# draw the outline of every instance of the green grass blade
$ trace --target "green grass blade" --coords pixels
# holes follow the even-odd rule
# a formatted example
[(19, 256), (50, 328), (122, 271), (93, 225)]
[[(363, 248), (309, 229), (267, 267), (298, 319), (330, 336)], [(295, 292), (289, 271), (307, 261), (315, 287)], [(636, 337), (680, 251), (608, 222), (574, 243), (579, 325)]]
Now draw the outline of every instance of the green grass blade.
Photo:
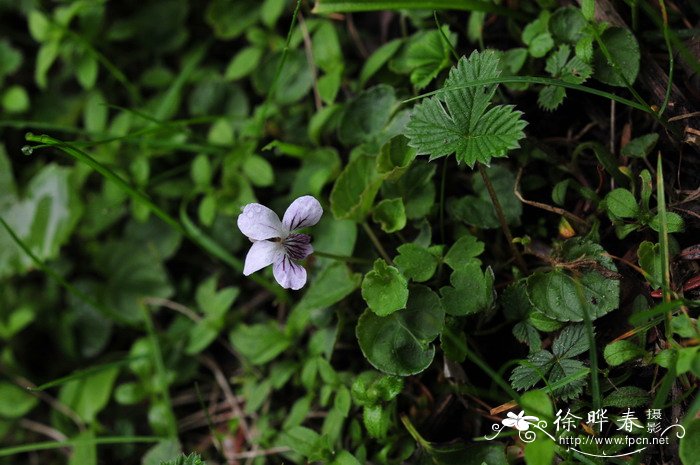
[(71, 374), (43, 384), (39, 386), (27, 388), (31, 391), (42, 391), (65, 384), (69, 382), (86, 378), (96, 373), (115, 367), (119, 367), (148, 357), (144, 355), (138, 355), (111, 362), (93, 366), (83, 370), (78, 370)]
[(495, 84), (523, 83), (532, 84), (550, 85), (565, 88), (590, 94), (605, 98), (652, 115), (656, 117), (656, 113), (649, 107), (641, 104), (635, 101), (623, 98), (611, 93), (578, 84), (569, 83), (561, 80), (550, 78), (530, 76), (502, 76), (497, 78), (481, 79), (472, 81), (459, 86), (444, 87), (438, 90), (422, 94), (412, 98), (402, 101), (405, 103), (431, 96), (465, 88)]
[(163, 440), (163, 438), (151, 436), (113, 436), (111, 437), (99, 437), (93, 440), (77, 440), (55, 441), (50, 441), (34, 443), (17, 446), (8, 447), (0, 449), (0, 457), (10, 456), (28, 452), (31, 452), (69, 447), (73, 447), (77, 445), (89, 444), (100, 445), (121, 444), (144, 443), (155, 443)]
[(317, 0), (312, 12), (319, 14), (375, 11), (388, 10), (414, 9), (427, 10), (448, 10), (479, 11), (515, 17), (525, 17), (522, 13), (486, 1), (474, 0)]

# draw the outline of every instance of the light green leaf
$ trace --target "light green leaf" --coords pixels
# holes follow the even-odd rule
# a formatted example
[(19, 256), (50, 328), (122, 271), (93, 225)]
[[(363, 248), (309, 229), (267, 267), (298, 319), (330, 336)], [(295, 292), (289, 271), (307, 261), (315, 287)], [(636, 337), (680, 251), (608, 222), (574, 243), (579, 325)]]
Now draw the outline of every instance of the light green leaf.
[(7, 113), (21, 113), (27, 111), (30, 106), (30, 100), (27, 92), (21, 85), (12, 85), (6, 89), (2, 96), (1, 102), (4, 109)]
[(289, 347), (291, 341), (273, 320), (266, 323), (256, 324), (252, 325), (240, 324), (236, 326), (229, 336), (230, 341), (233, 346), (254, 365), (262, 365), (272, 360)]
[[(667, 211), (666, 212), (667, 233), (671, 233), (682, 232), (685, 228), (685, 223), (682, 217), (676, 213)], [(649, 225), (653, 230), (659, 232), (661, 228), (660, 214), (657, 213), (652, 219)]]
[(555, 45), (549, 30), (549, 23), (550, 15), (549, 11), (545, 10), (540, 13), (538, 18), (526, 26), (522, 34), (522, 40), (528, 47), (529, 52), (533, 57), (538, 58), (543, 57)]
[(38, 403), (38, 398), (33, 395), (26, 390), (14, 384), (0, 380), (0, 417), (11, 418), (21, 418), (32, 410)]
[(386, 373), (402, 376), (406, 376), (418, 373), (426, 369), (432, 361), (435, 353), (435, 348), (431, 343), (442, 329), (444, 322), (444, 311), (436, 294), (426, 287), (416, 286), (412, 287), (406, 309), (398, 311), (386, 317), (380, 317), (368, 309), (361, 316), (356, 329), (356, 334), (363, 354), (374, 367)]
[[(82, 212), (82, 207), (73, 184), (72, 170), (52, 163), (45, 166), (30, 180), (23, 197), (19, 199), (12, 193), (12, 180), (9, 170), (5, 175), (5, 180), (0, 179), (11, 191), (0, 194), (0, 215), (41, 261), (57, 257), (60, 247), (67, 241)], [(28, 271), (35, 264), (18, 246), (4, 228), (0, 228), (0, 277)], [(4, 165), (9, 166), (2, 151), (0, 155), (0, 168)]]
[(451, 53), (450, 48), (441, 35), (444, 34), (453, 46), (456, 44), (456, 34), (450, 32), (448, 26), (443, 26), (443, 32), (435, 30), (420, 32), (412, 37), (404, 52), (395, 65), (410, 71), (410, 81), (419, 91), (431, 83), (441, 71), (449, 67), (451, 63)]
[(113, 367), (105, 369), (83, 378), (71, 381), (63, 385), (59, 394), (59, 400), (70, 408), (82, 418), (85, 422), (90, 423), (94, 422), (98, 413), (106, 406), (111, 396), (113, 386), (119, 372), (119, 367)]
[(606, 345), (604, 352), (604, 357), (609, 366), (618, 366), (628, 361), (641, 357), (645, 352), (640, 346), (628, 340), (619, 340)]
[(403, 202), (401, 198), (396, 198), (392, 199), (385, 199), (378, 203), (374, 208), (372, 214), (372, 218), (374, 222), (380, 224), (381, 228), (384, 232), (391, 233), (399, 231), (406, 226), (406, 215)]
[(520, 117), (522, 113), (514, 110), (512, 106), (499, 105), (487, 110), (496, 89), (496, 85), (464, 87), (464, 83), (478, 80), (495, 78), (500, 75), (498, 55), (490, 50), (485, 52), (473, 52), (469, 58), (462, 58), (450, 72), (443, 88), (450, 90), (424, 100), (414, 108), (410, 121), (406, 128), (406, 136), (411, 140), (410, 145), (416, 148), (419, 154), (428, 154), (433, 159), (455, 153), (458, 161), (473, 167), (477, 161), (488, 165), (493, 157), (504, 157), (510, 149), (519, 147), (518, 141), (526, 136), (523, 131), (526, 124)]
[(398, 51), (401, 47), (403, 43), (403, 39), (394, 39), (384, 44), (375, 50), (365, 62), (360, 72), (359, 79), (360, 87), (364, 86), (370, 78), (376, 74)]
[(409, 295), (408, 284), (405, 277), (395, 267), (387, 265), (385, 261), (381, 259), (377, 259), (374, 264), (374, 268), (366, 274), (362, 282), (362, 296), (371, 310), (379, 316), (387, 316), (398, 310), (406, 307)]
[(242, 49), (234, 56), (228, 65), (224, 73), (224, 78), (229, 81), (234, 81), (246, 77), (258, 66), (263, 55), (263, 49), (254, 46), (250, 46)]
[(639, 264), (649, 282), (654, 289), (658, 289), (662, 287), (663, 278), (662, 275), (662, 259), (659, 244), (655, 244), (648, 241), (643, 241), (638, 248), (637, 253)]

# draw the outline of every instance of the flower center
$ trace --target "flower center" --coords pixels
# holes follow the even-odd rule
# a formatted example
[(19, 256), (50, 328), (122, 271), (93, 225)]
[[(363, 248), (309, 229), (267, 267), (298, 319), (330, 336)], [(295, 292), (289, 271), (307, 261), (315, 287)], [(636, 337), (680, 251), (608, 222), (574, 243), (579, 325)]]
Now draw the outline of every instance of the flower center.
[(286, 255), (290, 258), (296, 260), (303, 260), (309, 253), (309, 246), (311, 239), (310, 235), (302, 234), (290, 234), (288, 237), (282, 240)]

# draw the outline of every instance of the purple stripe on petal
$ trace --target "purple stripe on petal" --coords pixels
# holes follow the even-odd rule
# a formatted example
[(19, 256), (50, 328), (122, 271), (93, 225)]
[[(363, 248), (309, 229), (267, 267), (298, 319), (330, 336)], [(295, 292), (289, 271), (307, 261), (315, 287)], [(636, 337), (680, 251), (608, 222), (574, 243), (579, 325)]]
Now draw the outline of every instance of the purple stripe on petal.
[(284, 247), (286, 255), (293, 260), (302, 260), (313, 252), (313, 248), (310, 244), (310, 236), (303, 234), (290, 234), (282, 243)]
[(306, 270), (302, 266), (295, 263), (287, 256), (283, 256), (273, 264), (273, 274), (276, 280), (283, 288), (295, 290), (301, 289), (305, 285), (307, 278)]
[(323, 213), (323, 209), (317, 199), (309, 195), (300, 197), (293, 201), (286, 211), (283, 218), (283, 224), (291, 231), (315, 225), (320, 219)]

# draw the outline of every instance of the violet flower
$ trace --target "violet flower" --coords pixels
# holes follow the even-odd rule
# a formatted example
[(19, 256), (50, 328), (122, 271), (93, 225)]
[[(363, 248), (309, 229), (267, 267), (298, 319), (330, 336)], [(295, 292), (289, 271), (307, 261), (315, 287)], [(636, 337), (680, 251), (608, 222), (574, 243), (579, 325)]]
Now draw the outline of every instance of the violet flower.
[(311, 237), (305, 234), (293, 233), (296, 230), (315, 225), (324, 213), (317, 199), (309, 195), (300, 197), (293, 201), (286, 211), (281, 222), (274, 211), (258, 203), (254, 203), (246, 205), (239, 216), (237, 222), (239, 228), (253, 243), (246, 257), (243, 274), (247, 276), (271, 264), (273, 265), (273, 273), (276, 280), (283, 288), (297, 290), (305, 285), (307, 278), (306, 270), (298, 263), (313, 252), (313, 248), (310, 243)]

